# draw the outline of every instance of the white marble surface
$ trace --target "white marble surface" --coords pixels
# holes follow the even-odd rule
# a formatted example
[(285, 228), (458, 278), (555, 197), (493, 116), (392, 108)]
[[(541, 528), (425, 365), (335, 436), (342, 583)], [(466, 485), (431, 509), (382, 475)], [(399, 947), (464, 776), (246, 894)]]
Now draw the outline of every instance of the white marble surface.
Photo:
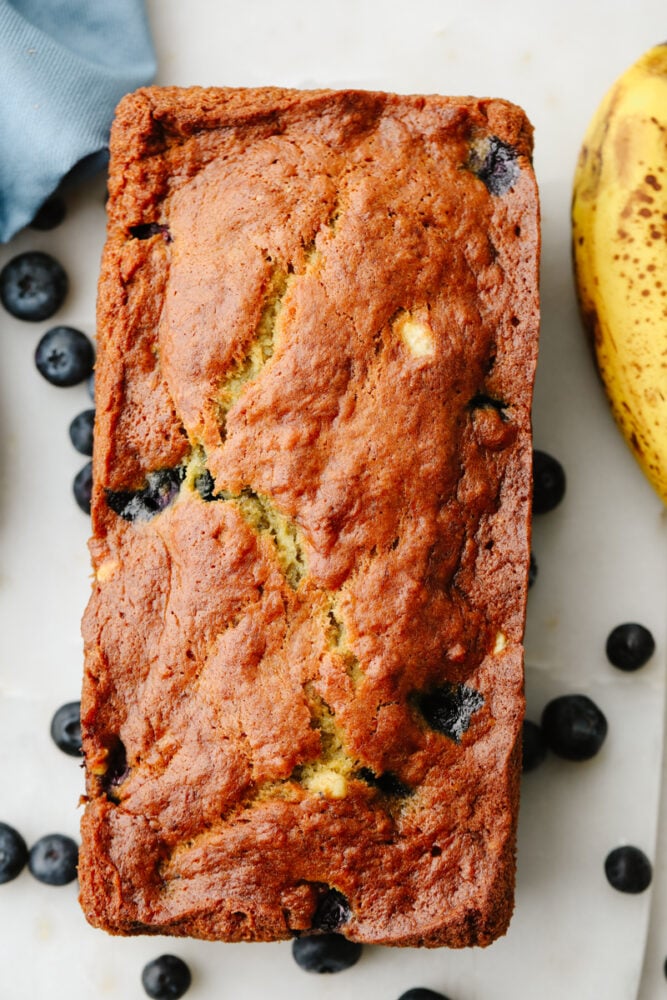
[[(609, 716), (610, 735), (599, 757), (580, 766), (552, 759), (524, 780), (520, 829), (517, 910), (508, 937), (488, 949), (461, 952), (367, 949), (358, 967), (336, 977), (310, 977), (293, 965), (289, 944), (239, 946), (153, 939), (115, 940), (87, 927), (77, 907), (75, 885), (55, 890), (37, 883), (26, 873), (0, 889), (0, 995), (7, 1000), (129, 1000), (143, 996), (139, 978), (144, 962), (168, 949), (182, 955), (193, 968), (192, 1000), (323, 1000), (331, 998), (394, 1000), (409, 986), (427, 985), (457, 1000), (656, 1000), (667, 993), (661, 965), (667, 950), (667, 868), (658, 860), (653, 889), (636, 898), (613, 892), (603, 877), (603, 857), (617, 844), (636, 843), (653, 859), (667, 856), (667, 833), (656, 854), (664, 713), (667, 587), (667, 517), (614, 429), (578, 323), (571, 279), (568, 218), (572, 171), (583, 130), (604, 90), (629, 63), (666, 34), (664, 4), (658, 0), (600, 5), (590, 0), (539, 6), (527, 0), (412, 1), (340, 0), (329, 5), (251, 0), (235, 6), (200, 0), (153, 0), (149, 3), (163, 83), (325, 85), (504, 96), (524, 105), (536, 127), (536, 168), (543, 198), (543, 335), (535, 404), (535, 444), (561, 458), (568, 476), (568, 496), (560, 509), (536, 520), (534, 544), (540, 575), (531, 595), (526, 645), (529, 715), (537, 718), (546, 699), (565, 692), (588, 692)], [(0, 819), (16, 826), (30, 843), (46, 832), (77, 834), (80, 767), (50, 744), (49, 719), (59, 704), (78, 697), (81, 669), (80, 615), (88, 593), (87, 520), (71, 499), (71, 480), (83, 461), (68, 444), (67, 427), (72, 416), (89, 405), (84, 387), (55, 390), (35, 372), (31, 355), (46, 324), (23, 324), (3, 314), (0, 323)], [(103, 179), (71, 196), (67, 223), (51, 233), (26, 232), (0, 251), (0, 266), (17, 251), (36, 248), (52, 251), (69, 270), (73, 290), (56, 319), (94, 333), (95, 280), (104, 233)], [(650, 664), (635, 675), (622, 675), (606, 663), (603, 644), (611, 627), (627, 620), (640, 620), (653, 630), (659, 648)], [(641, 988), (639, 984), (647, 934), (649, 943)]]

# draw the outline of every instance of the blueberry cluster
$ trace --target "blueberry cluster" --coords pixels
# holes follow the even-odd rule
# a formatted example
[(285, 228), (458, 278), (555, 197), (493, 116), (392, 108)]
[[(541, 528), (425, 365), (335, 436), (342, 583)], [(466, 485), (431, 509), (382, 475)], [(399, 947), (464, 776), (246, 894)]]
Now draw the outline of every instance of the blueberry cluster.
[[(63, 266), (48, 253), (33, 251), (16, 255), (0, 270), (0, 302), (9, 313), (18, 319), (35, 323), (50, 319), (63, 304), (69, 290), (69, 279)], [(0, 884), (15, 880), (26, 867), (35, 878), (46, 885), (63, 886), (77, 879), (78, 845), (71, 837), (56, 832), (39, 838), (29, 850), (23, 836), (12, 826), (0, 821)], [(90, 396), (94, 400), (94, 348), (89, 338), (81, 331), (69, 326), (59, 325), (48, 329), (39, 340), (35, 353), (35, 365), (42, 376), (55, 387), (69, 387), (87, 381)], [(145, 965), (141, 979), (146, 994), (156, 1000), (176, 1000), (185, 994), (191, 983), (190, 969), (181, 959), (171, 955), (164, 955)], [(54, 743), (64, 754), (81, 759), (82, 753), (80, 702), (74, 701), (62, 705), (52, 716), (50, 733)], [(70, 441), (78, 453), (92, 457), (95, 410), (91, 407), (76, 415), (69, 425)], [(42, 231), (53, 229), (63, 221), (67, 212), (63, 199), (56, 195), (43, 204), (30, 227)], [(92, 464), (89, 460), (74, 478), (73, 489), (76, 502), (84, 512), (90, 513), (92, 486)], [(158, 475), (159, 481), (149, 482), (148, 506), (165, 504), (165, 496), (173, 491), (172, 477)]]
[[(69, 426), (69, 435), (71, 443), (78, 453), (90, 457), (93, 453), (93, 444), (95, 413), (95, 408), (89, 407), (75, 416)], [(80, 509), (86, 514), (90, 513), (91, 505), (93, 478), (93, 472), (92, 461), (87, 461), (75, 476), (72, 487), (75, 500)], [(94, 401), (94, 374), (92, 365), (86, 376), (88, 391)]]
[[(523, 725), (523, 772), (533, 771), (546, 760), (549, 752), (567, 761), (588, 761), (600, 752), (608, 735), (608, 722), (602, 710), (586, 694), (572, 693), (553, 698), (543, 709), (540, 723), (527, 719)], [(15, 318), (34, 323), (50, 319), (64, 303), (70, 283), (62, 265), (47, 253), (32, 251), (13, 257), (0, 272), (0, 302)], [(304, 971), (333, 974), (354, 966), (361, 957), (363, 946), (340, 933), (353, 915), (347, 896), (334, 887), (323, 886), (314, 910), (311, 934), (297, 936), (292, 946), (294, 960)], [(78, 847), (73, 838), (57, 833), (44, 835), (29, 848), (19, 831), (0, 821), (0, 884), (15, 880), (26, 867), (39, 882), (54, 886), (69, 884), (77, 879)], [(94, 400), (94, 348), (86, 334), (72, 327), (58, 324), (42, 335), (35, 352), (35, 364), (41, 375), (55, 387), (69, 387), (85, 381)], [(415, 706), (429, 727), (458, 744), (485, 701), (480, 693), (467, 685), (446, 683), (414, 695)], [(183, 469), (164, 469), (149, 473), (143, 488), (130, 492), (106, 492), (107, 506), (127, 521), (145, 521), (171, 504), (182, 483)], [(611, 665), (629, 673), (648, 663), (656, 647), (650, 631), (638, 622), (615, 626), (607, 638), (606, 653)], [(178, 956), (164, 954), (145, 965), (141, 977), (144, 992), (155, 1000), (178, 1000), (190, 989), (192, 978), (188, 965)], [(610, 886), (624, 893), (641, 893), (650, 885), (652, 874), (651, 862), (639, 848), (626, 844), (609, 852), (603, 867)], [(533, 454), (532, 515), (549, 513), (563, 501), (567, 479), (560, 461), (538, 449)], [(494, 196), (502, 196), (515, 184), (519, 173), (515, 149), (493, 137), (483, 157), (469, 164)], [(81, 706), (77, 700), (62, 705), (52, 716), (50, 731), (54, 744), (67, 756), (82, 757)], [(95, 410), (91, 407), (76, 415), (68, 427), (71, 444), (81, 455), (92, 457)], [(414, 792), (392, 772), (379, 774), (362, 767), (357, 776), (386, 797), (408, 797)], [(31, 224), (34, 229), (49, 230), (65, 218), (65, 203), (57, 196), (46, 202)], [(85, 513), (91, 512), (92, 464), (89, 460), (75, 477), (73, 489), (76, 502)], [(113, 802), (113, 788), (128, 773), (124, 748), (121, 742), (110, 756), (107, 793)], [(141, 240), (160, 235), (168, 242), (171, 236), (165, 226), (149, 223), (131, 227), (130, 237)], [(448, 1000), (444, 995), (424, 986), (405, 991), (398, 1000)], [(207, 471), (194, 484), (204, 500), (215, 500), (215, 482)], [(504, 403), (481, 395), (470, 402), (474, 406), (496, 408), (503, 415)], [(528, 585), (532, 587), (537, 577), (537, 561), (531, 552)]]
[[(69, 279), (62, 265), (49, 254), (39, 251), (30, 251), (15, 256), (0, 270), (0, 302), (11, 315), (27, 322), (38, 322), (51, 318), (64, 302), (69, 288)], [(63, 885), (74, 881), (77, 875), (78, 845), (69, 837), (58, 833), (42, 836), (29, 850), (22, 835), (9, 824), (0, 823), (0, 884), (15, 879), (26, 865), (36, 879), (48, 885)], [(91, 375), (94, 361), (94, 349), (89, 339), (80, 331), (64, 326), (55, 326), (42, 336), (36, 348), (35, 361), (38, 370), (48, 381), (57, 386), (75, 385)], [(79, 702), (62, 706), (52, 718), (51, 735), (57, 745), (66, 753), (79, 756), (81, 752)], [(44, 203), (33, 220), (31, 228), (42, 231), (50, 230), (62, 222), (66, 213), (65, 202), (56, 194)], [(81, 428), (77, 428), (77, 440), (81, 441)]]
[[(537, 768), (546, 758), (549, 751), (562, 759), (579, 762), (589, 760), (599, 753), (608, 735), (608, 722), (603, 712), (590, 697), (584, 694), (574, 693), (559, 696), (549, 701), (543, 710), (540, 724), (528, 719), (523, 723), (523, 772), (527, 773)], [(611, 887), (626, 893), (640, 893), (651, 883), (652, 870), (650, 861), (640, 849), (631, 845), (623, 845), (611, 851), (605, 861), (604, 870)], [(630, 623), (617, 626), (611, 631), (606, 644), (607, 656), (612, 664), (622, 670), (633, 671), (647, 663), (655, 648), (653, 637), (648, 629), (636, 623)]]
[[(581, 693), (571, 693), (551, 699), (543, 709), (540, 724), (526, 718), (523, 725), (523, 773), (534, 771), (547, 757), (549, 751), (561, 758), (570, 761), (588, 761), (599, 753), (608, 735), (608, 722), (603, 712), (589, 696)], [(622, 671), (633, 672), (644, 666), (655, 652), (655, 641), (649, 629), (638, 623), (630, 622), (615, 626), (607, 637), (605, 651), (610, 664)], [(642, 892), (649, 886), (652, 878), (652, 865), (642, 850), (633, 845), (622, 845), (611, 851), (605, 859), (604, 870), (609, 884), (618, 891), (635, 894)], [(548, 513), (560, 504), (566, 492), (566, 478), (562, 465), (552, 455), (536, 450), (533, 456), (533, 514)], [(532, 555), (528, 585), (535, 581), (537, 566)]]
[[(27, 864), (29, 870), (34, 877), (45, 884), (57, 886), (68, 884), (77, 878), (78, 847), (72, 838), (61, 834), (49, 834), (40, 838), (29, 851), (23, 837), (13, 827), (0, 822), (0, 884), (16, 878)], [(64, 705), (55, 712), (51, 724), (51, 736), (58, 747), (65, 753), (75, 756), (81, 756), (80, 702), (73, 702)]]
[[(78, 847), (70, 838), (55, 834), (41, 838), (28, 853), (23, 837), (10, 827), (0, 824), (0, 883), (16, 877), (27, 863), (32, 874), (45, 884), (62, 885), (75, 880), (78, 857)], [(177, 956), (163, 955), (146, 964), (142, 972), (141, 981), (147, 995), (155, 1000), (176, 1000), (185, 995), (191, 984), (191, 973), (187, 964)], [(51, 721), (50, 731), (53, 742), (65, 754), (78, 758), (82, 757), (81, 706), (79, 700), (64, 704), (56, 710)], [(124, 745), (120, 742), (109, 754), (109, 786), (113, 785), (126, 769)], [(8, 870), (5, 876), (3, 865)]]
[[(28, 850), (25, 840), (18, 831), (8, 824), (0, 823), (0, 884), (13, 880), (18, 876), (26, 865), (34, 877), (45, 884), (56, 886), (68, 884), (77, 878), (78, 846), (72, 838), (56, 833), (43, 836)], [(80, 757), (82, 753), (81, 744), (80, 702), (66, 703), (58, 709), (52, 717), (50, 731), (52, 739), (58, 748), (68, 755)]]
[(30, 873), (39, 881), (48, 885), (59, 886), (71, 883), (77, 878), (78, 846), (71, 837), (56, 833), (43, 836), (28, 850), (27, 844), (19, 832), (8, 824), (0, 823), (0, 884), (15, 880), (27, 864)]
[[(62, 265), (50, 255), (40, 251), (29, 251), (12, 258), (0, 272), (0, 301), (10, 314), (25, 321), (36, 322), (51, 318), (64, 302), (69, 288), (69, 279)], [(71, 387), (92, 378), (95, 357), (93, 344), (83, 332), (70, 326), (58, 325), (45, 332), (38, 342), (35, 352), (35, 365), (42, 376), (53, 385), (59, 387)], [(87, 456), (92, 455), (94, 409), (87, 409), (74, 418), (69, 429), (71, 441), (76, 450)], [(32, 227), (41, 230), (52, 229), (64, 219), (66, 213), (64, 201), (57, 195), (44, 204), (33, 221)], [(78, 506), (89, 514), (92, 490), (92, 463), (88, 462), (79, 472), (73, 481), (73, 493)]]

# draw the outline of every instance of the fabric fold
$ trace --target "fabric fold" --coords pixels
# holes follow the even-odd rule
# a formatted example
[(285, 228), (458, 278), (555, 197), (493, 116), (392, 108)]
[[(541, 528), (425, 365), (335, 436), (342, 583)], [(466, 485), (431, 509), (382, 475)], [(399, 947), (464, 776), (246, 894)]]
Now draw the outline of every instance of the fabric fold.
[(143, 0), (0, 0), (0, 241), (5, 242), (31, 221), (40, 206), (78, 162), (86, 158), (88, 164), (104, 162), (99, 155), (105, 150), (114, 110), (122, 95), (152, 81), (157, 68)]

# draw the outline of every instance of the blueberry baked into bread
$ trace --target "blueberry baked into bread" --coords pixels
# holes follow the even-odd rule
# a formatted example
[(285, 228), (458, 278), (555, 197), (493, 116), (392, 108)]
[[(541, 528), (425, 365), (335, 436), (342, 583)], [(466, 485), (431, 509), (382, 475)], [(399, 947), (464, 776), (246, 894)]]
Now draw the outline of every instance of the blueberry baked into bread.
[(84, 624), (86, 661), (82, 716), (88, 787), (79, 875), (83, 908), (90, 922), (116, 934), (161, 933), (227, 940), (275, 940), (306, 932), (336, 930), (356, 941), (427, 946), (487, 944), (506, 930), (512, 912), (523, 696), (522, 644), (528, 571), (531, 482), (530, 410), (538, 331), (538, 202), (530, 161), (532, 130), (521, 109), (501, 101), (356, 92), (151, 88), (124, 99), (113, 127), (108, 236), (100, 280), (92, 554), (95, 577)]

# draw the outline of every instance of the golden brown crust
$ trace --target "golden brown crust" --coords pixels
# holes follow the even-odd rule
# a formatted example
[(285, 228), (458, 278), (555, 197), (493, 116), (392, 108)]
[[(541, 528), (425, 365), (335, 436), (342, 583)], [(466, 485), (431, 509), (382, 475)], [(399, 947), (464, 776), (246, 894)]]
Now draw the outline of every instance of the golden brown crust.
[[(355, 92), (149, 88), (122, 100), (113, 130), (108, 236), (100, 279), (92, 556), (96, 578), (84, 622), (86, 661), (82, 713), (88, 792), (80, 865), (81, 901), (89, 921), (114, 933), (166, 933), (232, 940), (271, 940), (310, 930), (326, 893), (335, 888), (350, 904), (342, 932), (356, 941), (427, 946), (489, 944), (508, 926), (512, 908), (523, 690), (522, 649), (528, 562), (531, 479), (530, 405), (537, 345), (538, 216), (529, 124), (520, 109), (500, 101)], [(444, 693), (459, 713), (449, 730), (433, 720), (433, 699)], [(160, 500), (147, 499), (156, 472), (175, 469)]]

